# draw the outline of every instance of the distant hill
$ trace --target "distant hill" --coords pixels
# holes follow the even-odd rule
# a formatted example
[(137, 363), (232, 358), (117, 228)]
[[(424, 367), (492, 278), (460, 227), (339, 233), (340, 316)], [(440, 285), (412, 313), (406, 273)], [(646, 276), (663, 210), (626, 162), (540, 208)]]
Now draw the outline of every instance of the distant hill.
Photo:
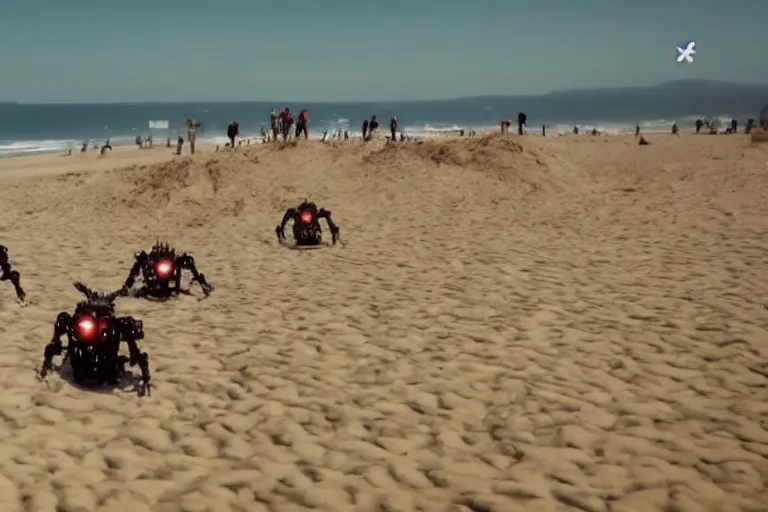
[(743, 121), (749, 117), (757, 118), (761, 109), (768, 105), (768, 85), (749, 85), (709, 80), (683, 79), (652, 86), (582, 89), (557, 91), (539, 95), (505, 95), (483, 96), (438, 100), (394, 102), (358, 103), (358, 106), (368, 105), (381, 112), (407, 111), (418, 104), (420, 113), (427, 119), (440, 118), (440, 111), (448, 110), (470, 116), (479, 111), (485, 111), (494, 117), (514, 117), (519, 112), (526, 112), (535, 123), (542, 122), (570, 120), (582, 122), (586, 120), (624, 122), (628, 120), (679, 119), (689, 116), (734, 116)]
[(749, 85), (707, 80), (687, 79), (668, 82), (654, 86), (611, 88), (599, 88), (558, 91), (541, 95), (513, 96), (485, 96), (444, 101), (471, 110), (492, 106), (493, 111), (512, 116), (521, 111), (542, 120), (567, 118), (577, 120), (591, 119), (605, 121), (635, 119), (641, 120), (674, 118), (695, 115), (728, 115), (757, 118), (761, 109), (768, 104), (768, 85)]
[(646, 95), (647, 96), (684, 95), (699, 94), (724, 95), (750, 93), (758, 93), (765, 94), (768, 90), (768, 85), (747, 85), (720, 81), (693, 79), (682, 79), (668, 82), (653, 86), (632, 87), (578, 89), (552, 92), (544, 95), (548, 97), (561, 96), (591, 95), (630, 96)]

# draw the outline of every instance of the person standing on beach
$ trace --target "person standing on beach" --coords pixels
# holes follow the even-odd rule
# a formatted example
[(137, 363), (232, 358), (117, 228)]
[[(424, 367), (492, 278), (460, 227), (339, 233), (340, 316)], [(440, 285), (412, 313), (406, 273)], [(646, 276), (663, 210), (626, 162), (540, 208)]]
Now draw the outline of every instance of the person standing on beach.
[(296, 131), (295, 135), (297, 139), (303, 134), (305, 140), (308, 140), (308, 127), (309, 115), (307, 109), (303, 109), (299, 115), (299, 119), (296, 126)]
[(239, 125), (235, 120), (228, 125), (227, 130), (227, 136), (230, 141), (230, 147), (235, 148), (235, 140), (239, 133)]
[(391, 141), (392, 142), (396, 142), (397, 140), (397, 135), (396, 137), (397, 129), (398, 125), (396, 116), (392, 116), (390, 123)]
[(377, 120), (377, 118), (374, 114), (368, 124), (368, 139), (366, 140), (371, 140), (379, 126), (379, 124)]
[(635, 137), (639, 136), (640, 132), (640, 128), (639, 124), (636, 124)]
[(363, 141), (366, 141), (369, 127), (369, 122), (367, 119), (363, 121), (362, 127), (362, 131)]
[(520, 112), (518, 115), (518, 133), (519, 135), (523, 135), (523, 128), (527, 123), (527, 117), (525, 113)]
[(276, 142), (278, 138), (278, 121), (279, 117), (278, 114), (277, 109), (273, 109), (270, 114), (270, 124), (272, 136), (272, 142)]
[(696, 135), (697, 134), (699, 134), (704, 123), (703, 122), (701, 119), (696, 119), (695, 124)]
[(201, 124), (189, 117), (185, 122), (187, 129), (188, 140), (190, 149), (190, 154), (195, 154), (195, 149), (196, 137), (197, 129), (201, 127)]
[(291, 128), (293, 124), (293, 119), (292, 114), (289, 107), (286, 106), (283, 111), (281, 115), (282, 126), (283, 132), (283, 138), (286, 142), (290, 136), (291, 132)]

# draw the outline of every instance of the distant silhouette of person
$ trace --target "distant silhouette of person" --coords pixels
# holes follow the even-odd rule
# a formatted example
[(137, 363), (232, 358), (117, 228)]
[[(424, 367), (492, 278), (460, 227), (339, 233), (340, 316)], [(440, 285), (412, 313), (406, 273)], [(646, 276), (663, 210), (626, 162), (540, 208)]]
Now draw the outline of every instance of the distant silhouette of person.
[(753, 118), (749, 118), (747, 121), (745, 128), (745, 134), (750, 134), (752, 130), (754, 127), (754, 120)]
[(704, 124), (704, 123), (701, 119), (697, 119), (695, 123), (695, 125), (696, 133), (699, 134)]
[(376, 115), (372, 116), (368, 124), (368, 136), (367, 140), (371, 140), (379, 126)]
[(578, 135), (579, 134), (579, 130), (578, 126), (574, 126), (573, 129), (573, 133), (574, 135)]
[(367, 140), (367, 136), (369, 127), (369, 122), (366, 118), (364, 121), (362, 125), (362, 131), (363, 141)]
[(232, 121), (227, 128), (227, 136), (230, 142), (230, 147), (235, 148), (235, 140), (239, 133), (239, 125), (236, 121)]
[(736, 134), (737, 132), (738, 126), (738, 122), (736, 119), (732, 119), (731, 124), (731, 133)]
[(679, 136), (678, 130), (678, 126), (675, 122), (672, 126), (672, 130), (671, 130), (673, 135), (677, 135)]
[(305, 109), (300, 112), (298, 121), (296, 125), (296, 129), (295, 136), (298, 139), (303, 133), (305, 141), (308, 140), (308, 128), (309, 116), (308, 111), (309, 110)]
[(635, 138), (636, 137), (640, 135), (640, 125), (638, 124), (636, 124), (635, 134)]
[(397, 139), (396, 134), (398, 125), (396, 116), (393, 116), (390, 121), (390, 125), (391, 141), (396, 143)]
[(291, 134), (291, 129), (294, 122), (292, 113), (289, 107), (286, 106), (283, 111), (281, 115), (282, 124), (283, 132), (283, 136), (284, 142), (288, 140)]
[(273, 109), (270, 113), (270, 128), (272, 135), (272, 140), (273, 142), (277, 141), (279, 131), (278, 122), (279, 116), (276, 109)]
[(518, 115), (518, 133), (519, 135), (523, 135), (523, 128), (527, 123), (527, 117), (525, 113), (520, 112)]

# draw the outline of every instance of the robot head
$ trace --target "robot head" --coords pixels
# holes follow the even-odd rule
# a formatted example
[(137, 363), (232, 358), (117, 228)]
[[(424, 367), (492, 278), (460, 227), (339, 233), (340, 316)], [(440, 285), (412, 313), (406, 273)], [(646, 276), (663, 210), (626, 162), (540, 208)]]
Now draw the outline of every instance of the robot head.
[(299, 221), (303, 224), (309, 224), (313, 223), (316, 217), (317, 213), (317, 207), (314, 202), (309, 202), (306, 198), (298, 208), (299, 216)]
[(171, 247), (167, 242), (163, 242), (157, 241), (152, 247), (150, 252), (154, 254), (173, 254), (174, 250)]
[(79, 341), (87, 345), (94, 345), (102, 341), (107, 337), (109, 325), (114, 313), (107, 309), (95, 307), (81, 307), (76, 313), (74, 319), (74, 331)]

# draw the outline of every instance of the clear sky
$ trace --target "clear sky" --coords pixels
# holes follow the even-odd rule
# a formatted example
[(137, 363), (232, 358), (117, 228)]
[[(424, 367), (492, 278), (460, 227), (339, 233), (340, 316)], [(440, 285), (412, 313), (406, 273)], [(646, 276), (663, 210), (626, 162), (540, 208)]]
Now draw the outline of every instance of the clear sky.
[[(597, 86), (649, 85), (682, 78), (703, 78), (748, 83), (768, 83), (768, 0), (203, 0), (3, 0), (0, 9), (0, 101), (47, 102), (196, 101), (248, 101), (271, 100), (316, 101), (401, 100), (501, 94), (527, 94)], [(698, 43), (695, 63), (677, 64), (675, 47), (692, 39)]]

